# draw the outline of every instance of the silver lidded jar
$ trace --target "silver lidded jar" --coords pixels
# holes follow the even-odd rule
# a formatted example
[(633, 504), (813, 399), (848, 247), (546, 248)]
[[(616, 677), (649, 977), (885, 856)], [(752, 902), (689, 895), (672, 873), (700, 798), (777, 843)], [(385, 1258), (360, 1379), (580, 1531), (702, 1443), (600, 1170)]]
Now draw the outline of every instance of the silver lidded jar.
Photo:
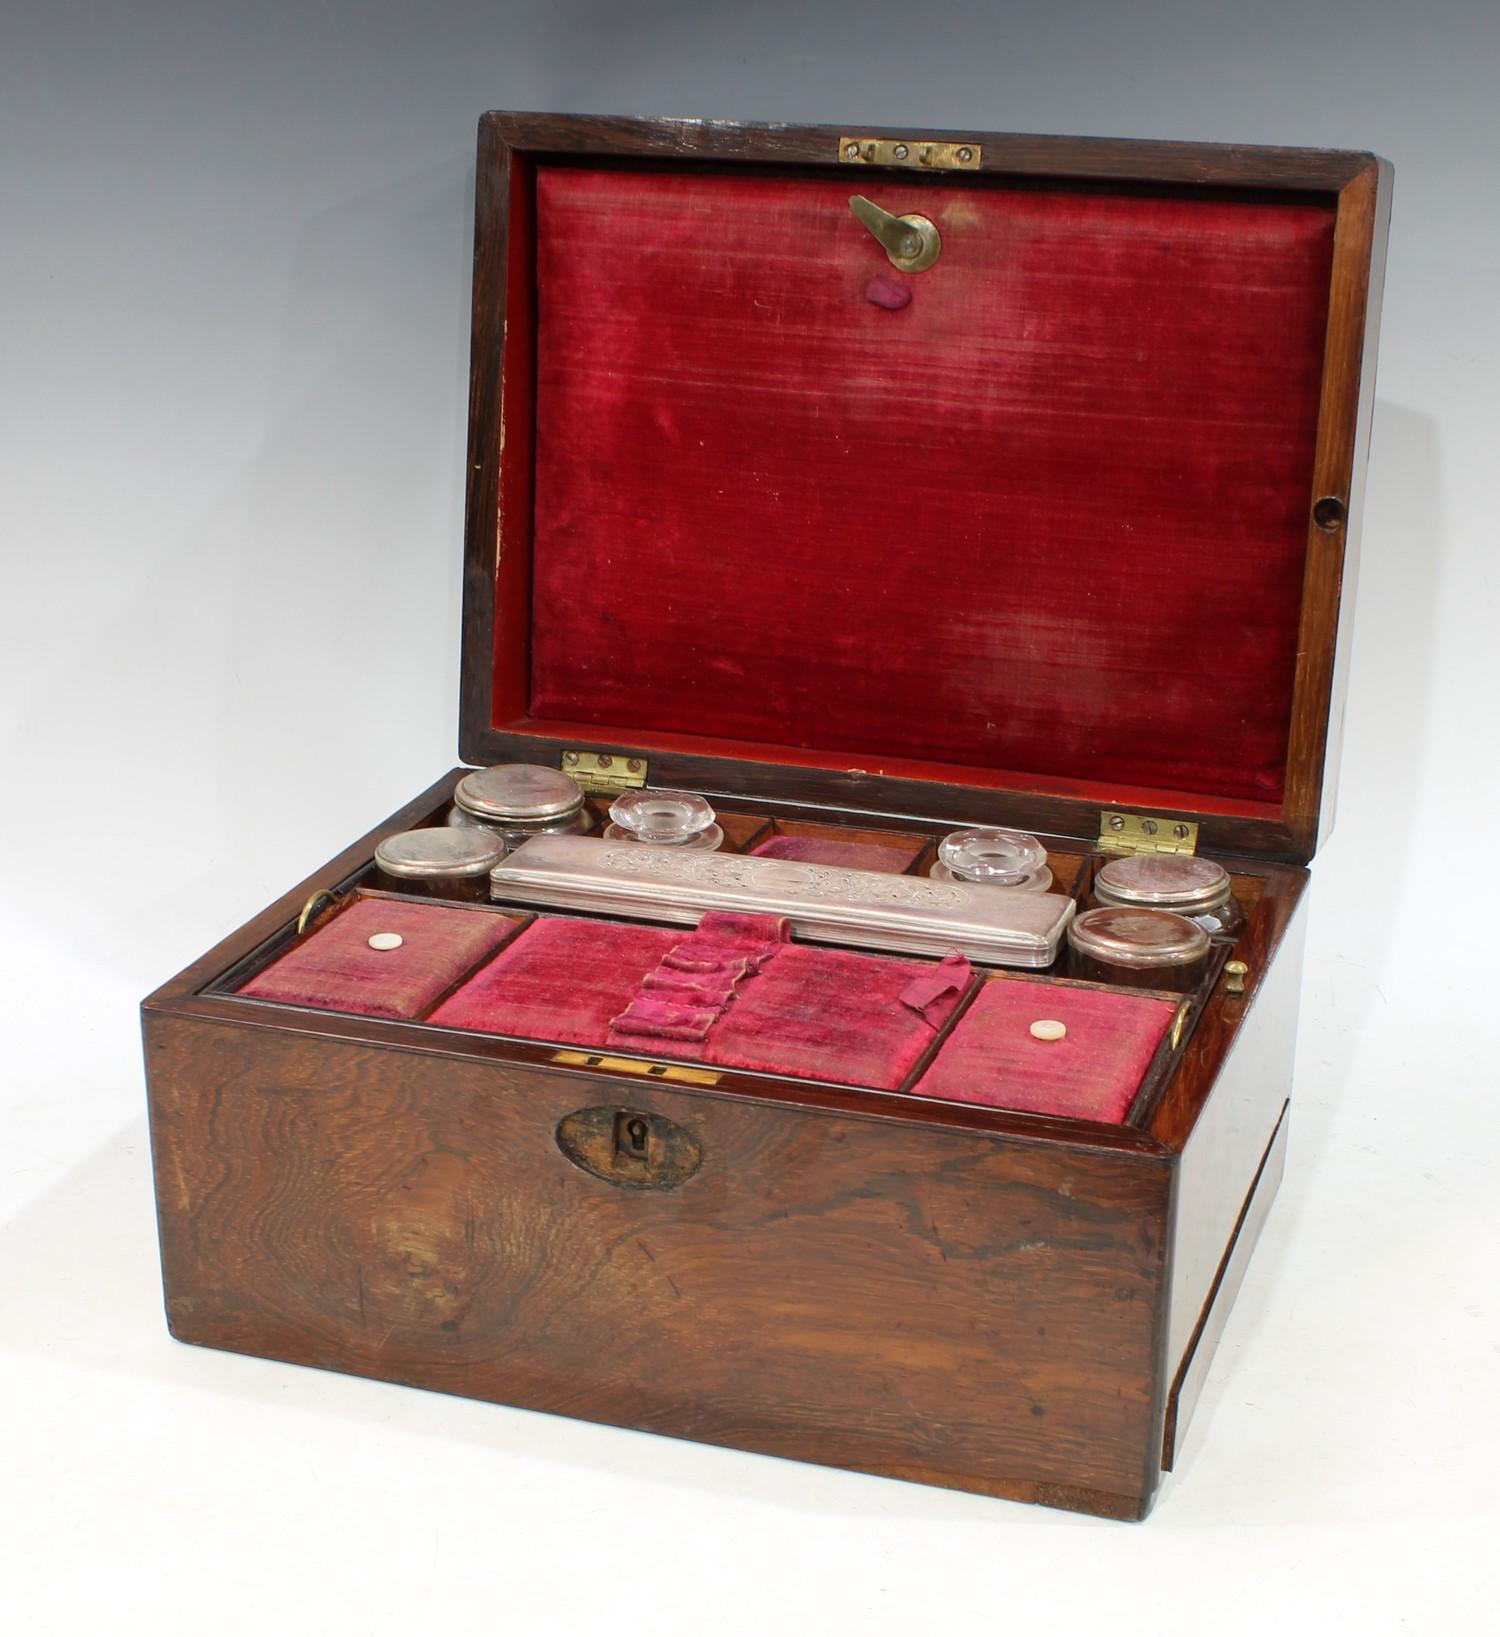
[(581, 787), (563, 770), (532, 764), (512, 763), (479, 769), (464, 775), (454, 790), (454, 805), (448, 816), (449, 826), (482, 829), (498, 833), (512, 850), (533, 836), (543, 834), (585, 834), (592, 826)]
[(503, 836), (486, 830), (440, 826), (402, 832), (386, 837), (375, 846), (375, 862), (379, 884), (387, 889), (440, 898), (482, 902), (489, 899), (489, 872), (506, 856), (507, 848)]
[(1164, 909), (1189, 918), (1211, 936), (1236, 936), (1245, 926), (1245, 915), (1233, 895), (1230, 876), (1223, 866), (1209, 859), (1195, 856), (1145, 854), (1111, 859), (1097, 871), (1092, 889), (1097, 905)]
[(1183, 992), (1193, 989), (1205, 973), (1211, 945), (1208, 933), (1183, 915), (1160, 909), (1105, 905), (1078, 914), (1068, 927), (1069, 975), (1076, 978), (1143, 988)]

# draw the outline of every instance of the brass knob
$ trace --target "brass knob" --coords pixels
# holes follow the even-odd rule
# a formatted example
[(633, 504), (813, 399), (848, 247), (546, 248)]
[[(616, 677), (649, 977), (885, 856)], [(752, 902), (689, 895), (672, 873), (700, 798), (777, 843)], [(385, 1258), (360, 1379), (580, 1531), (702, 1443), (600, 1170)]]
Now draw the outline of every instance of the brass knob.
[(1248, 964), (1240, 960), (1230, 960), (1224, 966), (1225, 992), (1230, 995), (1242, 995), (1245, 991), (1245, 982), (1249, 969)]

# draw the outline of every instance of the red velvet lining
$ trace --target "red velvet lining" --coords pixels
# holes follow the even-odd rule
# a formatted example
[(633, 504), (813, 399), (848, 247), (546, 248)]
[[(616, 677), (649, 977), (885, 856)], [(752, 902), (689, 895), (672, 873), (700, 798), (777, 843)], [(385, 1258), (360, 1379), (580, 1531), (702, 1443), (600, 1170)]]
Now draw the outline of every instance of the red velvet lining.
[[(982, 989), (916, 1087), (917, 1093), (958, 1101), (1115, 1123), (1123, 1121), (1176, 1009), (1176, 1003), (1142, 995), (992, 979)], [(1039, 1041), (1030, 1035), (1030, 1024), (1041, 1019), (1061, 1021), (1069, 1032), (1059, 1041)]]
[[(894, 756), (1114, 787), (1171, 788), (1236, 802), (1282, 798), (1332, 249), (1333, 210), (1319, 205), (924, 184), (889, 173), (787, 179), (542, 167), (537, 176), (537, 426), (530, 713), (537, 718), (871, 757)], [(943, 231), (943, 254), (928, 273), (899, 275), (847, 208), (856, 187), (891, 210), (923, 210)], [(904, 308), (869, 298), (875, 275), (911, 292)]]
[[(514, 932), (518, 923), (511, 917), (411, 901), (368, 899), (354, 903), (295, 943), (284, 955), (240, 987), (239, 993), (257, 998), (394, 1019), (416, 1018)], [(395, 933), (403, 940), (398, 948), (387, 950), (371, 949), (368, 939), (378, 933)]]
[[(705, 1025), (677, 1017), (652, 1035), (624, 1036), (611, 1025), (633, 1005), (670, 952), (687, 947), (689, 964), (697, 945), (690, 929), (672, 930), (557, 917), (537, 922), (430, 1014), (432, 1023), (597, 1049), (608, 1047), (648, 1055), (882, 1089), (898, 1089), (956, 1008), (970, 979), (967, 962), (918, 962), (787, 944), (732, 982), (732, 996)], [(771, 928), (772, 918), (745, 917)]]

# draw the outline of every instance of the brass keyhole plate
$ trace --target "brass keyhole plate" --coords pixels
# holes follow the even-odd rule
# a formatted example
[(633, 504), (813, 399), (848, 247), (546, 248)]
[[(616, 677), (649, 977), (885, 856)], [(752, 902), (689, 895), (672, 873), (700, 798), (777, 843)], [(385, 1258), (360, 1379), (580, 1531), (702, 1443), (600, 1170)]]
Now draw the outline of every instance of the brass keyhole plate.
[(558, 1148), (573, 1165), (611, 1185), (632, 1189), (670, 1190), (680, 1186), (695, 1173), (703, 1161), (702, 1147), (688, 1131), (663, 1115), (618, 1105), (598, 1105), (574, 1111), (559, 1122), (555, 1135)]

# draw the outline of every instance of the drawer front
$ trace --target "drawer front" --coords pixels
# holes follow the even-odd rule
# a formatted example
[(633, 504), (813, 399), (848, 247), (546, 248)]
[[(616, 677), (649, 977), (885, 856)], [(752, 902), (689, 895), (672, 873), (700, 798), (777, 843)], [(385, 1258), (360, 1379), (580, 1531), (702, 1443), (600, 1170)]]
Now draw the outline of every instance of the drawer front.
[(1157, 1481), (1161, 1407), (1157, 1352), (1165, 1256), (1167, 1169), (1145, 1158), (778, 1105), (655, 1080), (438, 1056), (188, 1017), (148, 1019), (148, 1070), (168, 1317), (183, 1340), (688, 1438), (1116, 1515), (1140, 1515)]

